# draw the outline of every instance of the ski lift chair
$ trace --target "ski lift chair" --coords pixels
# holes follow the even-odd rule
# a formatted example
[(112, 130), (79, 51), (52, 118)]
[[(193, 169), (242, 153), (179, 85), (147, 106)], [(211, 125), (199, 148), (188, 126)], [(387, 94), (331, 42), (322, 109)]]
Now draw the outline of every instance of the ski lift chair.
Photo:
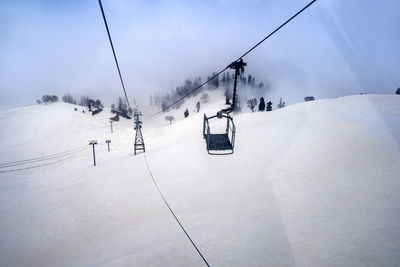
[[(234, 150), (235, 136), (236, 129), (234, 124), (233, 119), (229, 114), (225, 114), (217, 113), (219, 114), (209, 117), (207, 117), (205, 113), (204, 115), (203, 132), (203, 136), (206, 142), (206, 146), (208, 154), (213, 155), (222, 155), (233, 154)], [(215, 118), (220, 119), (226, 118), (226, 128), (224, 133), (211, 133), (210, 128), (209, 121), (215, 119)]]

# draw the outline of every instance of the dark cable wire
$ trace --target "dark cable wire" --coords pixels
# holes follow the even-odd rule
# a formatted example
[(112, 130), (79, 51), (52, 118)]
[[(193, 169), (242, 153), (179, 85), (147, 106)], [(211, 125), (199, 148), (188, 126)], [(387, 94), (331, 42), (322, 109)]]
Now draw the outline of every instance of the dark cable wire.
[(266, 40), (270, 37), (275, 33), (278, 31), (288, 23), (297, 16), (314, 3), (317, 0), (314, 0), (312, 1), (299, 11), (286, 21), (277, 28), (267, 36), (255, 45), (241, 56), (235, 61), (238, 61), (244, 57), (257, 47)]
[(47, 166), (64, 161), (71, 158), (85, 150), (89, 148), (88, 147), (83, 149), (82, 149), (73, 154), (66, 158), (61, 159), (56, 161), (44, 164), (27, 167), (23, 168), (7, 170), (0, 170), (0, 173), (5, 173), (18, 171), (32, 169)]
[(226, 67), (226, 68), (217, 73), (207, 80), (194, 89), (183, 96), (176, 101), (166, 107), (165, 109), (158, 112), (154, 114), (153, 113), (153, 117), (157, 115), (166, 110), (167, 110), (174, 105), (179, 102), (183, 99), (191, 94), (202, 87), (203, 86), (216, 77), (226, 70), (229, 67)]
[[(307, 5), (290, 18), (282, 24), (272, 32), (255, 45), (241, 56), (235, 61), (234, 62), (238, 61), (248, 54), (258, 46), (266, 40), (283, 27), (293, 19), (301, 13), (315, 2), (317, 0), (313, 0)], [(227, 69), (229, 68), (229, 65), (206, 81), (176, 101), (166, 107), (165, 109), (153, 114), (153, 117), (173, 106), (179, 102), (183, 99), (199, 89), (207, 83), (219, 75)]]
[(110, 33), (105, 15), (101, 1), (102, 0), (98, 0), (99, 4), (102, 14), (107, 32), (108, 36), (111, 46), (113, 53), (113, 54), (117, 68), (122, 86), (125, 96), (129, 109), (131, 109), (129, 101), (127, 95), (126, 91), (122, 77), (118, 62), (114, 48)]
[(4, 163), (0, 163), (0, 168), (10, 167), (13, 166), (18, 165), (22, 165), (36, 162), (65, 156), (69, 154), (71, 154), (84, 147), (86, 147), (86, 145), (74, 149), (49, 155), (40, 157), (17, 161)]
[(166, 199), (162, 193), (153, 176), (151, 171), (145, 154), (143, 154), (144, 156), (147, 167), (148, 170), (153, 182), (162, 198), (168, 208), (175, 219), (178, 223), (181, 228), (196, 250), (203, 260), (207, 266), (210, 266), (207, 261), (202, 254), (185, 229), (173, 211)]

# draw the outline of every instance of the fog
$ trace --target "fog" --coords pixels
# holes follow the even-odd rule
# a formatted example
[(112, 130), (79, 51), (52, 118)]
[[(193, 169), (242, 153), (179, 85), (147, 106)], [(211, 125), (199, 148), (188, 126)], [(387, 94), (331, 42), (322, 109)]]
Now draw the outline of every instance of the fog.
[[(150, 92), (167, 92), (182, 84), (186, 78), (206, 77), (228, 65), (305, 5), (307, 1), (298, 0), (248, 1), (223, 0), (217, 1), (148, 1), (102, 0), (129, 98), (146, 101)], [(317, 98), (335, 97), (363, 92), (372, 93), (393, 94), (396, 88), (400, 86), (400, 69), (398, 13), (400, 9), (400, 2), (395, 0), (377, 1), (355, 1), (318, 0), (315, 4), (243, 59), (248, 63), (246, 73), (256, 77), (257, 82), (268, 82), (272, 94), (282, 96), (288, 104), (300, 101), (307, 95), (313, 95)], [(97, 1), (20, 1), (2, 0), (0, 4), (0, 104), (23, 105), (32, 104), (44, 94), (56, 94), (60, 97), (68, 92), (75, 96), (88, 95), (110, 103), (123, 94), (107, 35)]]

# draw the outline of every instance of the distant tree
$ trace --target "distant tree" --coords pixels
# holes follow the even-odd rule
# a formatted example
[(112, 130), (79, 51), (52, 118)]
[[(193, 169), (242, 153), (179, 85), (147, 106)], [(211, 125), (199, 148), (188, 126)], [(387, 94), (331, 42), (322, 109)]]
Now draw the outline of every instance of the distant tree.
[[(193, 84), (193, 88), (191, 89), (193, 89), (197, 88), (201, 85), (202, 81), (201, 77), (197, 77), (194, 81)], [(193, 96), (196, 96), (197, 95), (199, 91), (196, 90), (193, 94)]]
[(261, 89), (265, 88), (265, 86), (263, 82), (260, 82), (258, 86), (259, 89)]
[(263, 97), (261, 97), (260, 100), (259, 107), (259, 111), (265, 111), (266, 105), (265, 106), (265, 101)]
[(272, 111), (272, 104), (273, 104), (270, 100), (267, 104), (266, 111)]
[(197, 110), (197, 114), (199, 112), (200, 108), (200, 102), (198, 101), (196, 105)]
[(226, 75), (226, 86), (229, 86), (231, 82), (231, 78), (229, 72), (227, 72)]
[(254, 98), (252, 99), (251, 99), (247, 101), (247, 105), (250, 109), (253, 113), (254, 111), (254, 110), (257, 105), (257, 100), (258, 99)]
[(100, 100), (98, 98), (96, 101), (95, 99), (93, 106), (98, 109), (103, 109), (104, 107)]
[(149, 97), (150, 99), (150, 105), (153, 106), (153, 96), (151, 93)]
[(252, 84), (252, 77), (249, 73), (247, 83), (250, 87)]
[(282, 102), (282, 98), (280, 98), (280, 103), (278, 105), (278, 109), (285, 107), (285, 102)]
[[(209, 83), (211, 85), (211, 89), (218, 88), (220, 83), (219, 80), (219, 76), (217, 76), (213, 78)], [(217, 73), (213, 72), (212, 76), (217, 75), (215, 74)], [(207, 78), (209, 79), (212, 77)]]
[(174, 119), (175, 118), (171, 115), (169, 115), (165, 117), (166, 120), (170, 122), (170, 125)]
[(307, 96), (303, 99), (307, 102), (309, 101), (313, 101), (316, 99), (312, 96)]
[(246, 86), (247, 81), (246, 77), (243, 77), (240, 79), (243, 86)]
[(181, 105), (183, 102), (183, 100), (180, 100), (182, 101), (178, 101), (175, 105), (175, 108), (178, 109), (179, 109)]
[(164, 102), (163, 101), (161, 105), (162, 111), (163, 112), (167, 111), (167, 104)]
[(184, 116), (185, 118), (189, 116), (189, 112), (187, 108), (184, 113)]
[(209, 97), (207, 93), (203, 93), (200, 99), (201, 102), (203, 103), (207, 103), (209, 101)]
[(111, 107), (111, 111), (115, 111), (115, 104), (112, 104)]
[(88, 105), (89, 97), (87, 96), (82, 96), (79, 102), (79, 105), (82, 106), (86, 106)]
[(38, 104), (42, 104), (42, 101), (39, 99), (37, 99), (36, 102)]
[(223, 86), (226, 86), (226, 74), (224, 73), (222, 78), (221, 81)]
[(47, 95), (43, 95), (42, 98), (42, 102), (46, 104), (51, 102), (51, 96)]
[(46, 104), (49, 103), (53, 103), (58, 101), (58, 97), (55, 95), (43, 95), (42, 98), (42, 102)]
[(225, 96), (225, 104), (228, 105), (230, 104), (230, 101), (232, 97), (232, 94), (230, 90), (228, 90), (230, 89), (226, 87), (225, 90), (224, 94)]
[(75, 104), (76, 104), (76, 100), (68, 93), (66, 94), (62, 97), (62, 101), (66, 103)]
[(400, 89), (399, 87), (396, 91), (396, 94), (399, 95), (400, 95)]
[(127, 105), (124, 100), (120, 97), (118, 99), (118, 106), (117, 104), (118, 111), (120, 111), (122, 115), (126, 116), (128, 113), (128, 109)]

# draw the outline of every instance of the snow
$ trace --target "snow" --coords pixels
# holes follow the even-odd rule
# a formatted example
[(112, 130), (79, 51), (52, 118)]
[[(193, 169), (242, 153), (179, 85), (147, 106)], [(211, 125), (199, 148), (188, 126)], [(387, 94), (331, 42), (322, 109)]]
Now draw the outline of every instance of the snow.
[[(397, 266), (400, 261), (400, 145), (400, 97), (392, 95), (360, 95), (295, 104), (273, 112), (233, 114), (237, 130), (235, 154), (222, 156), (208, 156), (202, 136), (203, 114), (212, 115), (223, 106), (223, 94), (218, 91), (209, 92), (210, 102), (202, 105), (200, 113), (192, 112), (200, 95), (187, 100), (180, 109), (167, 112), (176, 118), (171, 125), (161, 116), (151, 118), (152, 108), (144, 107), (143, 129), (147, 160), (158, 185), (181, 222), (211, 266), (259, 266), (294, 265), (305, 266), (346, 265)], [(134, 131), (132, 122), (124, 119), (113, 124), (114, 133), (110, 133), (108, 118), (113, 115), (106, 110), (95, 116), (73, 111), (74, 105), (59, 103), (0, 110), (0, 163), (32, 158), (87, 146), (86, 150), (64, 161), (44, 167), (0, 174), (0, 266), (200, 266), (204, 263), (169, 212), (150, 177), (143, 154), (133, 156)], [(91, 147), (87, 144), (90, 139), (98, 140), (96, 151), (97, 166), (93, 167)], [(190, 118), (183, 119), (184, 108), (189, 108)], [(104, 141), (108, 138), (112, 140), (110, 153)]]

